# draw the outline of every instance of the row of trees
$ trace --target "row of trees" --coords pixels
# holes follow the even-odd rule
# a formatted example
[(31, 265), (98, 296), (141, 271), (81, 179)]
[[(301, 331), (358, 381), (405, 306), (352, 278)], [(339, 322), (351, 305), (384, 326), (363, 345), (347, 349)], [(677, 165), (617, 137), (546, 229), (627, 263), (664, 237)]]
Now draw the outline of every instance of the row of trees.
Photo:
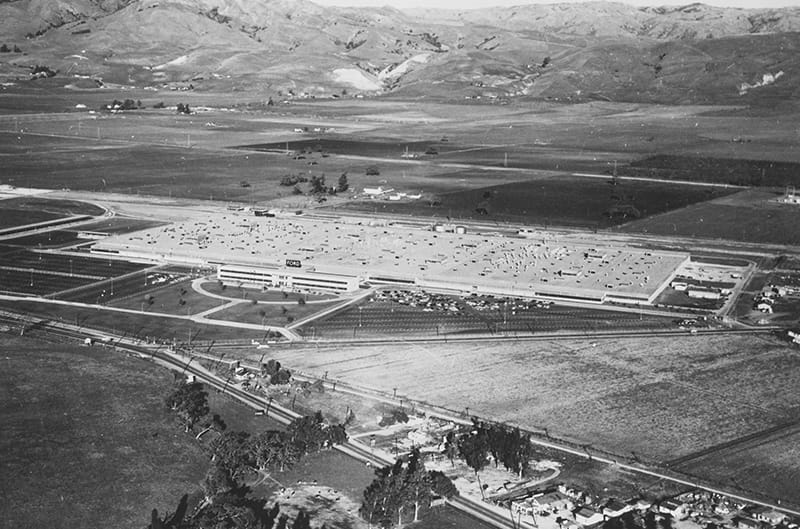
[(363, 502), (359, 510), (359, 515), (370, 524), (385, 528), (400, 527), (403, 523), (416, 522), (429, 510), (435, 497), (450, 498), (458, 495), (458, 491), (450, 479), (440, 471), (426, 471), (419, 451), (416, 447), (407, 457), (398, 459), (393, 465), (376, 470), (376, 479), (365, 489)]
[(17, 45), (13, 45), (13, 48), (10, 48), (7, 44), (3, 43), (0, 47), (0, 53), (9, 53), (13, 51), (15, 53), (22, 53), (22, 51)]
[(456, 434), (451, 432), (446, 438), (445, 449), (446, 454), (452, 462), (456, 456), (460, 456), (474, 472), (483, 497), (483, 487), (480, 482), (479, 472), (490, 463), (489, 455), (497, 468), (501, 462), (507, 470), (517, 473), (522, 478), (524, 472), (528, 467), (533, 451), (529, 434), (522, 434), (518, 428), (510, 428), (495, 424), (488, 424), (473, 418), (473, 424)]
[(349, 189), (349, 185), (346, 172), (340, 175), (335, 186), (328, 186), (326, 183), (326, 178), (324, 174), (317, 176), (311, 176), (310, 179), (301, 175), (284, 175), (280, 181), (280, 185), (285, 186), (294, 186), (294, 194), (303, 194), (303, 190), (299, 186), (300, 183), (309, 182), (310, 186), (309, 193), (318, 198), (324, 195), (335, 195), (338, 193), (345, 192)]

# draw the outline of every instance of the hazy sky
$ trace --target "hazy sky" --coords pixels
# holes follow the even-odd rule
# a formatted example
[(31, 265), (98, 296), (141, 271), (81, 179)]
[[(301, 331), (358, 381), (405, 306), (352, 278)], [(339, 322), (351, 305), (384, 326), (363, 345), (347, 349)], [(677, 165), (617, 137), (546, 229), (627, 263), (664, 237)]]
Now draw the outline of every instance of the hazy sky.
[[(387, 5), (399, 8), (418, 7), (429, 7), (455, 9), (465, 9), (503, 5), (517, 5), (535, 3), (569, 3), (571, 0), (536, 1), (524, 0), (379, 0), (312, 0), (316, 3), (324, 5), (363, 6), (380, 6)], [(702, 2), (711, 5), (731, 7), (749, 8), (795, 6), (800, 5), (800, 0), (707, 0)], [(641, 6), (681, 5), (692, 4), (694, 0), (627, 0), (625, 3)]]

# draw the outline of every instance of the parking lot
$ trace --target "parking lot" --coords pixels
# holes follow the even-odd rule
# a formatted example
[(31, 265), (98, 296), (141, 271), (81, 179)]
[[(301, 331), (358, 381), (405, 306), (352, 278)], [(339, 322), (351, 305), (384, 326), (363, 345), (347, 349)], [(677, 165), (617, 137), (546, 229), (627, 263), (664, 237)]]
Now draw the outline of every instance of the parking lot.
[(38, 252), (18, 247), (0, 246), (0, 291), (7, 293), (37, 295), (44, 296), (53, 294), (144, 269), (149, 265), (109, 259), (100, 259), (73, 254)]
[(364, 302), (303, 326), (300, 330), (306, 337), (323, 339), (328, 338), (340, 339), (390, 335), (433, 336), (445, 337), (454, 334), (495, 334), (514, 333), (531, 334), (562, 331), (583, 332), (670, 328), (675, 326), (672, 318), (629, 312), (618, 312), (597, 308), (560, 305), (549, 301), (513, 299), (488, 296), (458, 296), (406, 290), (384, 290), (376, 293)]

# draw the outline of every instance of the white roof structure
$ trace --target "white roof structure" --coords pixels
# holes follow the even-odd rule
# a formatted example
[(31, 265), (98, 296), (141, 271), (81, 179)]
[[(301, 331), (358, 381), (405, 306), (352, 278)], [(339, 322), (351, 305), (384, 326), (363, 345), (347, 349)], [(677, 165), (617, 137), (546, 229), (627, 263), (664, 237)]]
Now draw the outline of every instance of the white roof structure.
[(537, 296), (590, 301), (618, 300), (639, 303), (650, 303), (671, 280), (679, 267), (689, 260), (688, 254), (623, 247), (583, 244), (549, 237), (541, 240), (476, 234), (446, 233), (412, 229), (407, 226), (372, 226), (367, 221), (269, 217), (256, 217), (226, 211), (202, 221), (186, 222), (108, 238), (96, 245), (94, 250), (164, 260), (219, 264), (242, 264), (310, 273), (357, 277), (362, 281), (407, 283), (455, 290), (527, 297)]

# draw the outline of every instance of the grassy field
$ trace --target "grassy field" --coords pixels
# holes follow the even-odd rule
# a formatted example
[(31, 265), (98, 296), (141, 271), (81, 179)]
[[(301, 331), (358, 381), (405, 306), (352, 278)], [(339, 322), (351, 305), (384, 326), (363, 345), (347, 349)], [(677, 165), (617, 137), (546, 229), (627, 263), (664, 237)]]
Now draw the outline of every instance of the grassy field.
[[(64, 114), (46, 121), (31, 118), (18, 123), (0, 117), (0, 127), (10, 131), (0, 149), (4, 159), (0, 180), (10, 184), (138, 194), (271, 204), (303, 208), (318, 206), (311, 195), (293, 196), (291, 187), (277, 185), (282, 175), (326, 175), (330, 184), (346, 171), (352, 192), (377, 184), (403, 191), (443, 196), (442, 206), (430, 208), (423, 202), (409, 204), (363, 203), (356, 207), (368, 212), (407, 212), (427, 216), (475, 217), (546, 224), (603, 228), (627, 221), (632, 217), (605, 215), (634, 207), (644, 219), (634, 222), (630, 230), (669, 235), (724, 236), (743, 240), (792, 240), (787, 218), (764, 216), (761, 230), (742, 224), (751, 211), (738, 205), (728, 212), (710, 211), (726, 226), (710, 228), (692, 213), (703, 205), (686, 206), (725, 194), (652, 183), (626, 183), (613, 190), (602, 181), (574, 180), (572, 170), (608, 174), (617, 162), (621, 170), (629, 163), (666, 153), (687, 152), (694, 158), (739, 159), (761, 160), (781, 154), (780, 162), (799, 162), (786, 147), (786, 137), (794, 137), (795, 131), (775, 115), (762, 116), (707, 113), (709, 107), (669, 107), (598, 102), (575, 105), (529, 102), (494, 108), (489, 116), (481, 106), (417, 103), (412, 110), (402, 102), (379, 101), (294, 103), (258, 112), (203, 111), (193, 116), (177, 116), (167, 111), (140, 111), (119, 115)], [(322, 146), (343, 155), (314, 153), (301, 160), (288, 155), (229, 149), (233, 146), (267, 144), (284, 149), (286, 141), (299, 148)], [(407, 144), (411, 150), (435, 145), (440, 153), (406, 161), (399, 157)], [(146, 94), (145, 105), (154, 97), (183, 98), (202, 104), (203, 94)], [(335, 131), (297, 135), (293, 130), (298, 126), (319, 127)], [(63, 100), (113, 96), (64, 92)], [(365, 176), (366, 167), (374, 164), (380, 167), (380, 176)], [(731, 143), (746, 128), (753, 141)], [(353, 197), (350, 193), (327, 199), (330, 205)], [(219, 104), (236, 97), (205, 94)], [(687, 179), (703, 180), (701, 172), (688, 170)], [(658, 214), (677, 209), (674, 217)], [(351, 155), (380, 157), (360, 160)]]
[(636, 181), (620, 181), (615, 185), (610, 185), (611, 180), (556, 175), (531, 180), (439, 194), (435, 197), (440, 203), (434, 207), (426, 200), (402, 203), (381, 201), (365, 201), (346, 204), (347, 209), (456, 219), (463, 218), (554, 225), (582, 226), (603, 228), (629, 221), (632, 217), (623, 215), (621, 211), (632, 211), (635, 218), (643, 218), (728, 194), (727, 190), (720, 188), (708, 188)]
[(5, 239), (4, 244), (32, 248), (52, 248), (73, 245), (82, 242), (87, 242), (78, 238), (76, 232), (65, 230), (55, 230), (6, 240)]
[(619, 228), (623, 232), (684, 237), (693, 237), (735, 240), (750, 242), (797, 245), (800, 241), (800, 234), (795, 228), (798, 212), (798, 206), (776, 203), (771, 201), (781, 195), (777, 192), (748, 190), (710, 202), (695, 204), (683, 209), (658, 215), (651, 218), (634, 221)]
[(161, 368), (98, 348), (56, 345), (5, 335), (2, 341), (3, 371), (0, 375), (0, 416), (5, 429), (0, 441), (0, 471), (6, 478), (0, 484), (0, 528), (51, 527), (55, 529), (98, 526), (138, 529), (146, 525), (151, 508), (173, 509), (182, 495), (195, 489), (207, 467), (207, 457), (191, 437), (186, 436), (163, 407), (162, 396), (172, 383), (172, 376)]
[[(116, 301), (111, 301), (110, 306), (140, 310), (143, 306), (146, 312), (155, 313), (162, 313), (178, 315), (196, 314), (220, 306), (224, 301), (204, 295), (195, 291), (192, 287), (192, 279), (187, 279), (176, 283), (153, 289), (148, 288), (126, 298)], [(152, 304), (145, 300), (144, 295), (151, 296)]]
[(303, 305), (295, 303), (275, 304), (243, 302), (209, 315), (209, 318), (217, 320), (234, 321), (262, 325), (266, 324), (280, 326), (285, 325), (334, 305), (339, 302), (307, 304)]
[[(654, 461), (666, 461), (757, 432), (792, 419), (800, 397), (784, 389), (800, 383), (800, 359), (792, 349), (779, 341), (753, 336), (725, 337), (688, 336), (645, 340), (545, 341), (529, 343), (419, 345), (413, 344), (333, 349), (272, 349), (269, 353), (287, 366), (322, 375), (389, 392), (396, 387), (399, 395), (447, 407), (459, 413), (468, 406), (471, 413), (536, 429), (547, 428), (552, 435), (618, 453)], [(762, 458), (785, 460), (781, 448), (764, 444)], [(784, 501), (800, 504), (799, 492), (783, 481)], [(745, 488), (759, 492), (760, 481), (741, 480)], [(725, 461), (726, 468), (736, 469), (740, 460), (732, 456)]]
[[(185, 435), (172, 414), (164, 408), (162, 399), (174, 380), (168, 371), (143, 361), (126, 357), (105, 348), (57, 345), (28, 338), (6, 337), (1, 348), (5, 366), (0, 377), (0, 416), (7, 432), (0, 439), (0, 469), (4, 476), (16, 476), (0, 483), (0, 527), (5, 529), (46, 527), (60, 528), (111, 526), (122, 529), (144, 527), (153, 507), (163, 512), (173, 509), (183, 494), (190, 494), (190, 505), (197, 500), (200, 481), (208, 466), (208, 456), (192, 435)], [(337, 491), (348, 499), (340, 504), (321, 502), (304, 505), (318, 519), (341, 520), (335, 527), (360, 527), (359, 522), (343, 511), (346, 505), (357, 507), (364, 489), (373, 478), (372, 469), (333, 450), (306, 457), (298, 465), (253, 488), (253, 495), (282, 503), (282, 512), (294, 513), (290, 500), (279, 496), (275, 482), (291, 487), (299, 481), (319, 483), (319, 487)], [(213, 391), (208, 399), (212, 412), (221, 414), (229, 429), (255, 433), (282, 426)]]
[[(99, 215), (103, 213), (102, 209), (92, 204), (71, 200), (51, 199), (35, 197), (21, 197), (6, 199), (0, 202), (0, 229), (7, 228), (48, 221), (60, 218), (83, 215)], [(0, 183), (8, 183), (2, 176), (0, 171)], [(21, 181), (16, 185), (23, 185)]]
[(263, 291), (259, 289), (239, 286), (222, 285), (218, 282), (214, 281), (207, 281), (202, 284), (203, 290), (216, 295), (234, 299), (256, 300), (259, 302), (282, 302), (288, 305), (297, 304), (298, 300), (302, 299), (306, 301), (315, 301), (333, 299), (337, 297), (332, 294), (303, 294), (292, 292), (271, 290)]

